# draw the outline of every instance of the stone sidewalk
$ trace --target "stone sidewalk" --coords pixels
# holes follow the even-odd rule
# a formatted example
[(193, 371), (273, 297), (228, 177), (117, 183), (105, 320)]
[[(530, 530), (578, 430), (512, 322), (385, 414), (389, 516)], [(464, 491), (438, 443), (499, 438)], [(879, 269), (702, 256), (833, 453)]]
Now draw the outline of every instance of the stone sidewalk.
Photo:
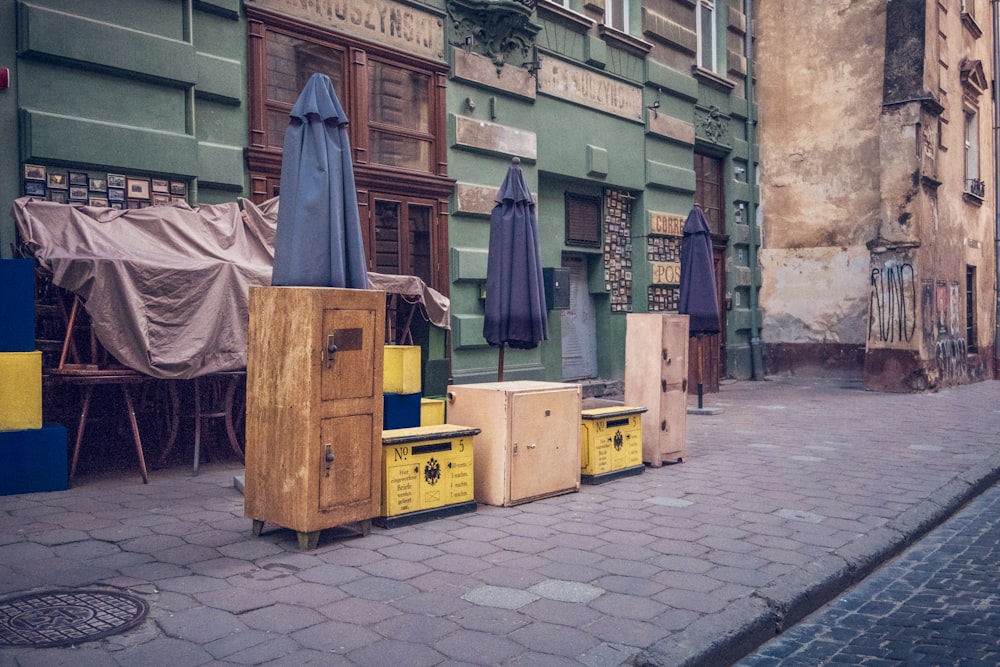
[(188, 465), (153, 472), (147, 486), (132, 469), (113, 476), (81, 476), (69, 491), (0, 497), (0, 599), (37, 590), (80, 589), (130, 592), (149, 603), (148, 618), (133, 630), (66, 648), (0, 647), (0, 665), (407, 665), (726, 665), (847, 588), (1000, 478), (1000, 384), (992, 381), (923, 395), (874, 394), (844, 380), (775, 379), (724, 384), (720, 393), (705, 396), (705, 406), (723, 408), (718, 415), (688, 415), (688, 451), (683, 463), (512, 508), (480, 505), (476, 512), (359, 536), (346, 529), (325, 530), (315, 551), (299, 552), (295, 532), (268, 525), (255, 539), (232, 479), (243, 470), (237, 463), (210, 463), (194, 478)]

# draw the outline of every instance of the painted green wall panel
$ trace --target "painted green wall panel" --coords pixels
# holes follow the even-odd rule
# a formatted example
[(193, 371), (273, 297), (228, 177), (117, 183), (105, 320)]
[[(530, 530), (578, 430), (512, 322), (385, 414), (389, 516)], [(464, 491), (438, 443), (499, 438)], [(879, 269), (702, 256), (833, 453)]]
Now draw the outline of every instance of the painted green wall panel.
[(114, 165), (124, 170), (184, 176), (196, 175), (198, 166), (198, 148), (196, 140), (188, 135), (155, 131), (27, 110), (21, 113), (22, 143), (22, 159), (43, 162), (66, 162), (97, 165)]
[(238, 107), (198, 98), (195, 104), (195, 121), (196, 135), (199, 141), (220, 144), (225, 144), (240, 148), (244, 145), (248, 134), (246, 113), (244, 107)]
[(22, 61), (18, 68), (18, 98), (20, 107), (52, 114), (175, 133), (184, 133), (186, 129), (186, 95), (183, 89), (157, 85), (151, 82), (124, 78), (115, 75), (62, 67), (49, 62)]
[(204, 12), (216, 13), (227, 18), (239, 18), (240, 0), (193, 0), (193, 5), (194, 9)]
[(198, 65), (196, 96), (238, 106), (245, 95), (244, 84), (245, 78), (241, 62), (198, 52), (196, 57)]
[(197, 70), (193, 45), (178, 40), (52, 11), (22, 3), (19, 7), (19, 53), (23, 56), (54, 58), (86, 63), (88, 68), (105, 68), (128, 71), (131, 75), (167, 80), (183, 84), (195, 84)]
[(654, 187), (666, 188), (684, 192), (694, 193), (696, 184), (696, 173), (692, 169), (646, 160), (647, 185)]
[(662, 89), (674, 96), (692, 102), (699, 99), (699, 87), (697, 81), (692, 78), (652, 60), (646, 60), (646, 82), (653, 87)]
[(220, 15), (195, 12), (193, 18), (192, 41), (196, 51), (234, 59), (240, 62), (246, 62), (246, 41), (247, 37), (244, 22), (239, 20), (239, 15)]
[(450, 251), (451, 267), (452, 276), (454, 281), (485, 280), (488, 255), (488, 248), (462, 248), (453, 246)]
[(156, 34), (173, 39), (183, 40), (183, 25), (186, 2), (175, 0), (103, 0), (96, 1), (67, 0), (31, 0), (31, 5), (124, 27), (132, 30)]
[(631, 122), (550, 97), (540, 96), (536, 104), (535, 115), (538, 140), (538, 170), (585, 180), (593, 177), (589, 172), (587, 144), (597, 143), (608, 149), (607, 176), (598, 180), (607, 184), (632, 189), (642, 189), (645, 183), (642, 160), (644, 153), (644, 128), (642, 124)]
[(226, 146), (201, 142), (198, 146), (198, 172), (200, 182), (211, 184), (217, 187), (223, 187), (234, 190), (242, 191), (244, 187), (244, 173), (243, 150), (238, 146)]
[(484, 316), (472, 314), (456, 314), (452, 316), (452, 341), (454, 346), (458, 348), (477, 347), (484, 347), (488, 346), (483, 335)]

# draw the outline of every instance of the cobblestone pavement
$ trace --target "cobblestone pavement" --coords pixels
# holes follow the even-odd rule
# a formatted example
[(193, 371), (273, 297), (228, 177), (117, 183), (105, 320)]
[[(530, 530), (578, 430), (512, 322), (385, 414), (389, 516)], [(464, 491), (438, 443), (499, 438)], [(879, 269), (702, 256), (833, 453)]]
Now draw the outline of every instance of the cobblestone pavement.
[(481, 505), (472, 513), (359, 535), (342, 528), (324, 531), (315, 550), (298, 551), (295, 532), (269, 525), (255, 538), (232, 479), (243, 470), (238, 462), (204, 464), (195, 478), (188, 463), (153, 472), (147, 486), (131, 468), (115, 475), (82, 474), (69, 491), (0, 497), (0, 598), (46, 589), (108, 589), (141, 596), (151, 608), (145, 622), (131, 630), (70, 648), (0, 648), (0, 665), (341, 665), (722, 665), (732, 663), (850, 587), (996, 481), (1000, 471), (1000, 382), (984, 382), (930, 394), (910, 395), (864, 393), (858, 384), (833, 380), (777, 379), (724, 384), (720, 393), (705, 396), (705, 406), (722, 408), (717, 415), (689, 415), (685, 462), (511, 508)]
[(825, 664), (930, 666), (953, 665), (1000, 665), (1000, 486), (994, 486), (955, 516), (850, 591), (737, 664), (741, 667), (812, 667)]

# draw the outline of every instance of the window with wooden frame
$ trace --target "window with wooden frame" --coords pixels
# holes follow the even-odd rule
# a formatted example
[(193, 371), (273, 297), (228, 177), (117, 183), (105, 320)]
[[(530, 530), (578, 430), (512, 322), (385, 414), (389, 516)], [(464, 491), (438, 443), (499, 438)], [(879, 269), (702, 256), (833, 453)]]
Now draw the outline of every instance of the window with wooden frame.
[(445, 88), (448, 66), (367, 42), (248, 6), (248, 45), (249, 145), (245, 153), (251, 180), (251, 199), (258, 203), (279, 194), (282, 149), (290, 111), (310, 76), (317, 72), (328, 75), (348, 118), (348, 130), (369, 271), (417, 276), (438, 291), (448, 295), (447, 238), (447, 202), (454, 188), (454, 180), (447, 177), (445, 130)]
[(599, 248), (602, 244), (601, 223), (601, 199), (596, 197), (588, 197), (581, 195), (569, 193), (565, 193), (565, 245)]
[(699, 204), (704, 213), (712, 234), (722, 235), (726, 233), (724, 211), (723, 167), (720, 159), (700, 154), (694, 154), (694, 165), (696, 176), (696, 182), (695, 203)]

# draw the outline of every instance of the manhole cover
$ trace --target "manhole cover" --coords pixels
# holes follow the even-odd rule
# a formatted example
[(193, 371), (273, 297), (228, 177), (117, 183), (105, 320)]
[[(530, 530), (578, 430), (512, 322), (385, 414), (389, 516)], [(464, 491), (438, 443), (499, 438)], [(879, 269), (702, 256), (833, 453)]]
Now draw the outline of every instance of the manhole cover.
[(130, 629), (144, 620), (148, 612), (148, 605), (141, 599), (121, 593), (96, 591), (49, 591), (23, 595), (0, 602), (0, 646), (55, 647), (95, 640)]

